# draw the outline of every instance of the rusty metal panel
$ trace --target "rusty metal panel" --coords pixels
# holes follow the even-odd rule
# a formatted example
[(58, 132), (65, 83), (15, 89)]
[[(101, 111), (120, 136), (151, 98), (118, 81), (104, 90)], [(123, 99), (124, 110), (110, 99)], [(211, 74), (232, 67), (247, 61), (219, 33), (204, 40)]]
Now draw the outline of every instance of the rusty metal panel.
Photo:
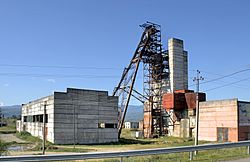
[(174, 108), (174, 93), (167, 93), (163, 94), (162, 102), (163, 106), (163, 108), (165, 108), (168, 112), (169, 110)]
[[(196, 93), (190, 90), (177, 90), (173, 93), (167, 93), (163, 94), (162, 100), (163, 108), (167, 110), (168, 111), (171, 109), (180, 110), (188, 108), (189, 109), (195, 109), (196, 107)], [(204, 93), (199, 93), (199, 101), (206, 101), (206, 94)]]
[(175, 93), (174, 96), (174, 108), (177, 110), (182, 110), (187, 108), (185, 96), (185, 93)]
[(163, 105), (163, 109), (164, 107), (168, 112), (170, 109), (181, 110), (187, 108), (186, 103), (185, 97), (185, 93), (165, 93), (163, 96), (162, 101)]
[(191, 90), (175, 90), (174, 93), (193, 93), (195, 91)]
[[(185, 93), (185, 96), (188, 109), (195, 109), (196, 107), (196, 93)], [(199, 99), (200, 103), (202, 101), (206, 101), (206, 94), (204, 93), (199, 93)]]

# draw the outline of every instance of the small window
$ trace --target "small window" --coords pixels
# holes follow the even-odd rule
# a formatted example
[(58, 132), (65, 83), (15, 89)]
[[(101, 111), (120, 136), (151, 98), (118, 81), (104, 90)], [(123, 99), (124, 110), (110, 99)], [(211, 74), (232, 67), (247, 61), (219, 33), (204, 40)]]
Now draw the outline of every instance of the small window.
[(23, 118), (23, 122), (27, 122), (27, 116), (24, 116)]
[(29, 115), (31, 116), (27, 116), (27, 122), (32, 122), (33, 120), (33, 116)]
[[(28, 116), (24, 116), (23, 118), (23, 122), (38, 122), (43, 123), (43, 114), (39, 115), (35, 115), (31, 116), (33, 115)], [(48, 114), (46, 114), (45, 117), (45, 123), (48, 123)]]
[(117, 128), (117, 124), (111, 123), (99, 123), (98, 126), (98, 128)]
[(105, 123), (105, 128), (117, 128), (117, 124), (109, 123)]

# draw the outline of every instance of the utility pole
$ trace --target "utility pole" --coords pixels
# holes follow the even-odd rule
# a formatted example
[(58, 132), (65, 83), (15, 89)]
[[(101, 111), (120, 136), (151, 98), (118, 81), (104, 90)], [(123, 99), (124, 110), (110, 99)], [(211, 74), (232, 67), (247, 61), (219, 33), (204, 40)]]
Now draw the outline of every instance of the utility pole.
[(74, 110), (73, 114), (74, 116), (73, 117), (73, 121), (74, 127), (73, 125), (74, 133), (74, 142), (73, 140), (74, 144), (74, 152), (75, 150), (75, 146), (76, 140), (75, 135), (76, 137), (75, 133), (76, 135), (76, 129), (75, 131), (76, 128), (75, 123), (76, 125), (75, 118), (75, 106), (73, 102), (73, 112)]
[(3, 123), (2, 116), (2, 107), (0, 105), (0, 127), (4, 126), (1, 124), (3, 124), (2, 121)]
[(46, 120), (45, 122), (46, 118), (46, 109), (47, 103), (45, 100), (44, 105), (43, 120), (43, 141), (42, 154), (44, 155), (45, 154), (45, 150), (46, 138), (46, 131), (45, 133), (46, 129)]
[(0, 105), (0, 126), (1, 128), (3, 123), (1, 122), (3, 122), (2, 117), (2, 107)]
[[(197, 75), (198, 76), (194, 77), (193, 81), (196, 82), (196, 118), (195, 133), (195, 145), (198, 145), (198, 135), (199, 119), (199, 85), (201, 80), (204, 80), (204, 78), (200, 76), (200, 72), (201, 71), (197, 70)], [(194, 153), (196, 156), (197, 152), (197, 151), (195, 151)]]

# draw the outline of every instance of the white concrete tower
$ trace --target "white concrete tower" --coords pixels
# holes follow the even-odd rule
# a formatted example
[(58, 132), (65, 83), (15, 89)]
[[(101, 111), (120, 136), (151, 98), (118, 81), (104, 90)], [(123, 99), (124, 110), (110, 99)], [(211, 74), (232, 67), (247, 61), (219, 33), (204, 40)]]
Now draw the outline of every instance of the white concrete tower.
[(184, 51), (183, 40), (178, 39), (174, 38), (170, 38), (168, 41), (168, 45), (169, 63), (170, 81), (170, 86), (171, 92), (174, 92), (176, 90), (187, 90), (188, 88), (188, 66), (187, 51)]

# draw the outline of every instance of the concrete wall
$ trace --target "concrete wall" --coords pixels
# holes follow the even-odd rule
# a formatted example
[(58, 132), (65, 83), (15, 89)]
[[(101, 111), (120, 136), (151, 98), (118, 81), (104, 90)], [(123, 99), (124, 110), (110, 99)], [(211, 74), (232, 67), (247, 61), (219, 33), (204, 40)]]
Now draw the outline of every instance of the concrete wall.
[[(67, 89), (67, 93), (55, 92), (55, 143), (60, 144), (70, 144), (74, 143), (74, 136), (75, 138), (75, 143), (84, 144), (97, 143), (118, 142), (118, 132), (117, 128), (118, 118), (118, 98), (114, 97), (108, 96), (108, 92), (104, 91), (83, 90), (77, 89)], [(105, 124), (114, 124), (114, 128), (104, 128), (99, 126)]]
[(169, 63), (170, 81), (171, 92), (174, 92), (175, 90), (188, 89), (188, 68), (187, 51), (184, 51), (183, 42), (182, 40), (174, 38), (172, 38), (168, 40), (168, 45)]
[(43, 115), (44, 113), (44, 105), (46, 101), (46, 114), (48, 114), (48, 123), (46, 123), (46, 139), (51, 142), (54, 143), (54, 97), (53, 95), (51, 96), (45, 97), (22, 105), (22, 110), (21, 114), (22, 118), (21, 121), (23, 125), (22, 126), (21, 130), (31, 133), (31, 135), (36, 136), (42, 138), (43, 136), (43, 123), (41, 122), (37, 122), (29, 121), (25, 122), (24, 119), (25, 117), (37, 115)]
[(23, 131), (22, 122), (21, 120), (17, 120), (16, 123), (16, 129), (18, 133), (19, 131), (19, 133)]
[(228, 100), (222, 100), (214, 101), (200, 102), (200, 106), (199, 127), (199, 140), (213, 141), (217, 141), (218, 133), (218, 128), (223, 130), (227, 129), (228, 130), (223, 133), (228, 135), (228, 141), (234, 142), (238, 141), (238, 103), (237, 99), (230, 99)]

